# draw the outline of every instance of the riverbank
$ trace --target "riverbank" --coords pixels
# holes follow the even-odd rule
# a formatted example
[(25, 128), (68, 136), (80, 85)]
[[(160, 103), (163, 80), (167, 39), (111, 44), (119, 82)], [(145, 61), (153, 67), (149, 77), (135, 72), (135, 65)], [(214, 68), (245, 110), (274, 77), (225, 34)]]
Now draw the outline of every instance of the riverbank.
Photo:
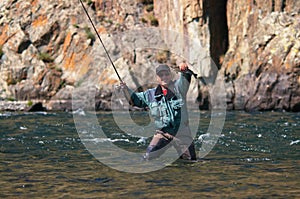
[(51, 101), (41, 100), (36, 100), (34, 101), (0, 101), (0, 111), (10, 111), (14, 112), (23, 111), (27, 112), (44, 111), (67, 111), (72, 110), (72, 105), (71, 100), (55, 100)]
[[(13, 112), (37, 112), (41, 111), (58, 112), (68, 112), (73, 110), (72, 105), (73, 101), (71, 99), (69, 100), (47, 100), (13, 101), (0, 101), (0, 112), (6, 112), (4, 111)], [(90, 107), (86, 106), (85, 108), (89, 110), (104, 111), (108, 111), (112, 110), (112, 103), (111, 101), (103, 100), (96, 100), (95, 105), (95, 107)], [(118, 109), (122, 110), (126, 109), (135, 110), (141, 110), (140, 108), (136, 107), (129, 107), (128, 105), (124, 104), (117, 104), (120, 106), (116, 107), (114, 103), (114, 110)], [(188, 104), (189, 110), (195, 110), (199, 108), (199, 106), (194, 102), (189, 102)], [(241, 110), (242, 111), (250, 112), (255, 111), (276, 111), (295, 112), (299, 112), (297, 111), (291, 111), (275, 109), (273, 110)], [(236, 110), (231, 108), (233, 107), (227, 106), (227, 111), (234, 111)], [(206, 110), (208, 109), (204, 109), (200, 108), (202, 110)]]
[[(55, 112), (68, 112), (73, 110), (72, 104), (73, 106), (74, 101), (71, 99), (67, 100), (41, 100), (19, 101), (0, 101), (0, 112), (8, 111), (11, 112), (23, 112), (21, 111), (28, 112), (48, 111)], [(111, 110), (111, 102), (103, 99), (99, 100), (95, 100), (95, 106), (93, 107), (86, 104), (85, 108), (89, 110), (103, 111), (107, 111)], [(123, 109), (126, 107), (122, 107)]]

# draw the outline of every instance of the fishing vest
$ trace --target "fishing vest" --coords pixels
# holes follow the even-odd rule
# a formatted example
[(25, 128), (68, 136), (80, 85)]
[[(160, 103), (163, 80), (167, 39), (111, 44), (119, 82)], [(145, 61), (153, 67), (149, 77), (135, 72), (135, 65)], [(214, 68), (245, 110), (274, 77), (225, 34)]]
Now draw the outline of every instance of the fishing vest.
[(148, 105), (150, 113), (150, 116), (154, 119), (156, 127), (161, 130), (165, 128), (165, 129), (169, 129), (169, 131), (172, 129), (177, 129), (180, 124), (181, 118), (181, 109), (184, 104), (184, 100), (178, 89), (178, 88), (175, 84), (173, 90), (168, 90), (168, 95), (171, 91), (173, 95), (170, 96), (166, 95), (166, 96), (161, 93), (157, 92), (160, 87), (148, 90), (147, 94), (148, 96)]
[(185, 99), (187, 91), (189, 87), (191, 76), (190, 74), (182, 74), (179, 79), (172, 83), (168, 92), (171, 91), (173, 95), (168, 95), (164, 96), (162, 92), (158, 92), (159, 86), (157, 88), (149, 89), (143, 92), (136, 93), (129, 89), (130, 94), (132, 102), (135, 106), (142, 107), (146, 107), (149, 109), (150, 115), (154, 120), (156, 128), (165, 132), (175, 135), (182, 122), (188, 125), (187, 118), (188, 118), (187, 113)]

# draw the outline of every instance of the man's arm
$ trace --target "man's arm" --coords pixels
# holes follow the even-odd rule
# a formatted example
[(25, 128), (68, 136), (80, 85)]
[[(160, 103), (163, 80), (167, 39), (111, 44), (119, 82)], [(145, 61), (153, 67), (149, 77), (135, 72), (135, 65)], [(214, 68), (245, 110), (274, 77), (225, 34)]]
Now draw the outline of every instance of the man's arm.
[(176, 82), (176, 83), (181, 94), (185, 96), (187, 94), (191, 80), (191, 76), (194, 74), (188, 69), (188, 65), (186, 63), (182, 63), (179, 65), (180, 73), (181, 71), (180, 77)]
[(147, 107), (147, 100), (144, 92), (137, 93), (132, 90), (131, 89), (127, 87), (126, 83), (122, 82), (120, 84), (121, 88), (123, 91), (126, 98), (130, 104), (130, 105), (140, 107), (140, 108)]

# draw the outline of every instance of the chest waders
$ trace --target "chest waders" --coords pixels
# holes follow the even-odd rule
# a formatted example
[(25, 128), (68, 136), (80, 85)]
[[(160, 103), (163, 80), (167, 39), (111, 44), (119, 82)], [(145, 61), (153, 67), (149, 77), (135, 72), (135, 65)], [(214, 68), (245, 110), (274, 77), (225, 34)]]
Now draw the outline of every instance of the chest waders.
[[(174, 96), (168, 100), (166, 96), (162, 95), (155, 97), (151, 98), (156, 100), (153, 103), (161, 103), (158, 109), (159, 113), (159, 119), (158, 123), (161, 123), (162, 128), (157, 130), (156, 131), (149, 145), (146, 150), (144, 157), (144, 159), (149, 160), (156, 158), (160, 156), (169, 148), (173, 145), (181, 159), (196, 160), (196, 155), (193, 141), (192, 140), (187, 144), (182, 140), (176, 137), (175, 137), (181, 125), (182, 118), (182, 109), (181, 109), (184, 104), (182, 96), (175, 84), (174, 89)], [(190, 132), (189, 128), (187, 124), (182, 124), (187, 130), (188, 136), (190, 136)], [(167, 121), (164, 121), (165, 117)], [(162, 125), (166, 123), (166, 126)], [(160, 126), (159, 124), (156, 126)]]
[(185, 101), (185, 97), (188, 89), (191, 77), (191, 74), (182, 72), (180, 78), (169, 87), (166, 97), (164, 96), (162, 91), (161, 86), (141, 92), (136, 93), (129, 89), (128, 92), (130, 93), (131, 99), (134, 105), (142, 108), (144, 107), (148, 107), (152, 118), (155, 120), (156, 130), (152, 140), (146, 150), (144, 157), (144, 159), (149, 160), (158, 157), (164, 153), (169, 147), (174, 146), (181, 158), (195, 160), (196, 156), (193, 140), (188, 123), (188, 116)]

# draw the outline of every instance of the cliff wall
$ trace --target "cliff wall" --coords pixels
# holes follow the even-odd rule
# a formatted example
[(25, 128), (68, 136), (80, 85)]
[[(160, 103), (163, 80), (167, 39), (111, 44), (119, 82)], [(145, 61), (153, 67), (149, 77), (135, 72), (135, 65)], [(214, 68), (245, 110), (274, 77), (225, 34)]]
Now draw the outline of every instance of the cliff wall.
[[(92, 0), (84, 2), (122, 79), (131, 87), (138, 90), (155, 84), (154, 66), (160, 62), (167, 62), (174, 67), (180, 61), (184, 60), (190, 63), (192, 69), (197, 72), (201, 79), (193, 80), (188, 100), (196, 101), (195, 105), (203, 109), (209, 107), (211, 98), (209, 90), (224, 83), (225, 87), (227, 109), (234, 110), (277, 110), (300, 111), (300, 33), (300, 0), (249, 0), (245, 1), (229, 0), (175, 0), (171, 1), (131, 0), (120, 1)], [(51, 0), (47, 1), (35, 0), (1, 0), (0, 5), (0, 109), (24, 109), (13, 105), (8, 108), (7, 104), (16, 104), (20, 101), (25, 102), (25, 107), (36, 101), (42, 102), (48, 110), (71, 110), (72, 93), (77, 89), (81, 93), (92, 87), (95, 91), (97, 109), (110, 109), (110, 102), (114, 100), (115, 86), (119, 81), (103, 48), (92, 28), (78, 0)]]
[[(193, 63), (195, 67), (200, 68), (200, 74), (205, 77), (209, 76), (215, 76), (216, 71), (212, 68), (218, 68), (217, 75), (225, 77), (220, 80), (225, 80), (225, 84), (227, 97), (227, 109), (264, 110), (280, 110), (299, 111), (300, 93), (299, 87), (300, 83), (300, 56), (299, 52), (300, 42), (299, 38), (300, 22), (299, 14), (300, 12), (300, 1), (292, 0), (287, 1), (279, 0), (249, 0), (245, 1), (231, 0), (187, 0), (161, 1), (155, 0), (155, 12), (158, 17), (160, 26), (165, 28), (174, 29), (198, 40), (204, 50), (198, 51), (192, 48), (193, 45), (187, 42), (182, 46), (189, 48), (186, 57), (203, 57), (203, 54), (210, 57), (212, 61), (203, 63), (200, 61)], [(204, 98), (209, 99), (209, 95), (203, 85), (200, 93), (202, 97), (199, 102), (202, 107), (206, 106)], [(167, 42), (170, 35), (165, 35), (165, 39)], [(214, 82), (214, 84), (222, 84), (219, 82)]]

